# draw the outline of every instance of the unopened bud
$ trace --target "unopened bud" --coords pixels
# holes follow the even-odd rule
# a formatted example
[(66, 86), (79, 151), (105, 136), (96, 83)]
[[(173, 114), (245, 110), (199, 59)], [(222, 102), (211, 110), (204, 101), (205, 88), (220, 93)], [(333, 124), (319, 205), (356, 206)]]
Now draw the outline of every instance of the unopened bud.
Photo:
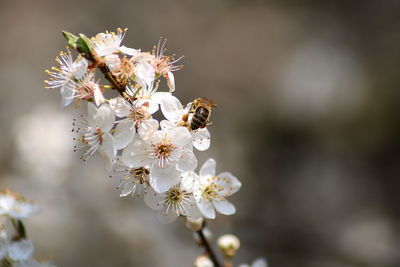
[(240, 247), (240, 240), (235, 236), (231, 234), (226, 234), (228, 235), (224, 235), (218, 238), (217, 243), (217, 244), (221, 251), (223, 255), (227, 258), (232, 258)]
[(194, 231), (198, 231), (202, 229), (204, 223), (204, 219), (202, 218), (198, 218), (200, 219), (194, 220), (187, 219), (186, 222), (186, 227), (191, 230)]
[(199, 256), (196, 260), (194, 264), (195, 267), (214, 267), (214, 265), (212, 261), (206, 256)]

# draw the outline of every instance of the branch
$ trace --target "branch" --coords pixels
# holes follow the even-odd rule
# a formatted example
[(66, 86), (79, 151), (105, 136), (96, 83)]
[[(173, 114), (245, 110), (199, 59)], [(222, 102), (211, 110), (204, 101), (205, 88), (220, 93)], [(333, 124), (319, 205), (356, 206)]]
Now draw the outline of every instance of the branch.
[(206, 253), (214, 264), (214, 267), (222, 267), (219, 262), (214, 251), (209, 243), (206, 238), (203, 231), (204, 227), (204, 226), (198, 231), (196, 231), (200, 239), (201, 244), (200, 245), (204, 247)]

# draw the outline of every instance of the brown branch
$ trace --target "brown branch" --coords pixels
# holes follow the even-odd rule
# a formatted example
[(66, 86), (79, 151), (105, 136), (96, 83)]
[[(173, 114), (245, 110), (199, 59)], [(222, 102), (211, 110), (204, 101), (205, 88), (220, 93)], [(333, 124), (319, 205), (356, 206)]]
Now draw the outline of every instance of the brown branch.
[(214, 267), (222, 267), (219, 262), (214, 251), (213, 250), (210, 244), (206, 238), (203, 231), (204, 227), (195, 233), (199, 234), (198, 235), (200, 239), (201, 246), (203, 246), (207, 255), (213, 263), (214, 265)]

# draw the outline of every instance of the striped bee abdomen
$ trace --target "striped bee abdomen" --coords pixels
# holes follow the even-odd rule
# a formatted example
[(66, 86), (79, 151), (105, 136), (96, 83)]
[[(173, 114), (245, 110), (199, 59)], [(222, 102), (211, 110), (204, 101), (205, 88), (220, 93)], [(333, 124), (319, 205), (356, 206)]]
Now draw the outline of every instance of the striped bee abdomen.
[(209, 110), (203, 107), (197, 107), (193, 115), (190, 127), (191, 127), (191, 130), (195, 130), (199, 128), (204, 128), (206, 125), (207, 124), (210, 113)]

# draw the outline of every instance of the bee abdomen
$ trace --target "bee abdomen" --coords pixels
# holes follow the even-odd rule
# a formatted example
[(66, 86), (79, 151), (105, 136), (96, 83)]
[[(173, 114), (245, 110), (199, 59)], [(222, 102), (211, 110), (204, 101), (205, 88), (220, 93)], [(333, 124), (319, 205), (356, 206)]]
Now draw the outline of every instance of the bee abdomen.
[(198, 129), (199, 128), (204, 128), (206, 125), (208, 121), (209, 115), (209, 110), (205, 108), (201, 107), (199, 107), (196, 109), (191, 122), (191, 129), (194, 130)]

